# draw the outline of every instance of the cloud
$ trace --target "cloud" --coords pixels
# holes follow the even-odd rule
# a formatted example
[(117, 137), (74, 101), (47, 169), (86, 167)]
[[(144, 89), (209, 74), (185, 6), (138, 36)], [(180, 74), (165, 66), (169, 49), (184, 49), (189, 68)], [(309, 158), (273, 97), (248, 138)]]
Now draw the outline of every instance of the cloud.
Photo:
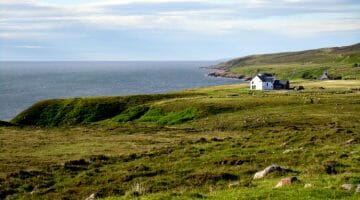
[(46, 34), (38, 32), (13, 32), (9, 31), (11, 32), (0, 32), (0, 39), (9, 40), (27, 39), (34, 38), (43, 38), (41, 37), (46, 36)]
[(337, 31), (360, 31), (360, 16), (358, 12), (360, 4), (352, 1), (343, 2), (339, 0), (320, 0), (316, 1), (302, 0), (280, 0), (276, 1), (258, 0), (233, 0), (225, 1), (201, 0), (194, 1), (186, 0), (101, 0), (73, 5), (56, 3), (56, 1), (34, 1), (0, 0), (0, 38), (7, 39), (27, 38), (43, 36), (47, 34), (47, 38), (65, 36), (64, 29), (75, 31), (70, 35), (76, 38), (78, 27), (84, 27), (99, 30), (109, 29), (114, 30), (142, 29), (199, 32), (204, 34), (235, 33), (245, 30), (254, 31), (262, 31), (285, 35), (298, 37)]

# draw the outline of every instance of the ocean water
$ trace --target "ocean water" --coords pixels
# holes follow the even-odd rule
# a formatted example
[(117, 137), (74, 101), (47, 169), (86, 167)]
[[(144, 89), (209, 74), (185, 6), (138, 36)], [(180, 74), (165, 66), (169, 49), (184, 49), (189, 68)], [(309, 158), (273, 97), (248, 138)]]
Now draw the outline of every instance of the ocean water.
[(20, 112), (36, 102), (44, 99), (89, 96), (114, 96), (136, 94), (142, 94), (159, 93), (196, 87), (236, 83), (242, 82), (240, 80), (208, 77), (206, 75), (209, 71), (199, 67), (205, 67), (216, 63), (213, 62), (198, 61), (200, 62), (0, 62), (0, 120), (10, 120)]

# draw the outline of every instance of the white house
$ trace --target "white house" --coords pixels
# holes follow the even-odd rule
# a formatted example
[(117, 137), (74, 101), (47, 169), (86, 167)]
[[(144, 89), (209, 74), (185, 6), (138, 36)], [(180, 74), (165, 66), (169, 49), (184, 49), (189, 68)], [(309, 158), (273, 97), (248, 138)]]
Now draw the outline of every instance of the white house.
[(253, 90), (272, 90), (274, 89), (274, 85), (275, 77), (261, 74), (257, 74), (250, 82), (250, 89)]

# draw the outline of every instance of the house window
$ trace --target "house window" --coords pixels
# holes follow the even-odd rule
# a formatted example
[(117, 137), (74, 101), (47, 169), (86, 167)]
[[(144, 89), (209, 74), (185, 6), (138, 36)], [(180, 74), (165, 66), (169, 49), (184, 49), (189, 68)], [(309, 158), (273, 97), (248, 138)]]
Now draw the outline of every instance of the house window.
[(252, 89), (256, 89), (256, 85), (252, 85)]

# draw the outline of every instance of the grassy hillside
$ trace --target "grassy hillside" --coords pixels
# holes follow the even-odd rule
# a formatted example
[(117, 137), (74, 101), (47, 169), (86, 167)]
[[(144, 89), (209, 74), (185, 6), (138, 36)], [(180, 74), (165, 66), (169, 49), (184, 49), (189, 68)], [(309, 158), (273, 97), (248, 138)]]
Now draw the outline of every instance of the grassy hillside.
[[(52, 100), (39, 103), (16, 117), (13, 121), (19, 124), (42, 125), (16, 127), (8, 126), (0, 127), (0, 199), (84, 199), (94, 192), (97, 197), (111, 200), (136, 198), (143, 199), (360, 199), (359, 193), (344, 190), (339, 187), (345, 183), (360, 184), (360, 104), (359, 81), (292, 82), (293, 85), (305, 85), (305, 91), (275, 91), (271, 92), (249, 91), (246, 84), (210, 87), (190, 90), (173, 94), (81, 99)], [(290, 168), (293, 172), (275, 173), (259, 180), (252, 180), (254, 173), (272, 164), (277, 164)], [(296, 176), (300, 181), (293, 185), (280, 188), (273, 188), (281, 177)], [(78, 109), (88, 108), (86, 112), (73, 112), (78, 105), (90, 105)], [(87, 119), (87, 116), (101, 116), (79, 121), (66, 116), (76, 116), (76, 119)], [(66, 113), (61, 105), (70, 105)], [(306, 183), (313, 185), (308, 188), (303, 188)], [(99, 109), (101, 107), (107, 108), (108, 103), (112, 109)]]
[(360, 54), (360, 43), (354, 45), (342, 47), (326, 48), (295, 52), (289, 52), (272, 54), (254, 55), (235, 59), (219, 64), (213, 67), (220, 69), (225, 69), (228, 75), (233, 75), (233, 74), (251, 77), (258, 73), (274, 73), (278, 78), (287, 79), (316, 79), (325, 71), (326, 71), (335, 78), (346, 79), (360, 79)]
[(54, 99), (38, 102), (15, 117), (11, 122), (15, 124), (22, 125), (52, 126), (81, 124), (98, 121), (112, 117), (123, 112), (127, 112), (129, 108), (139, 105), (145, 105), (149, 103), (163, 99), (187, 97), (188, 96), (197, 94), (185, 94), (187, 93), (178, 94), (174, 93), (172, 94), (137, 95), (134, 96), (116, 97), (71, 98), (67, 99)]

